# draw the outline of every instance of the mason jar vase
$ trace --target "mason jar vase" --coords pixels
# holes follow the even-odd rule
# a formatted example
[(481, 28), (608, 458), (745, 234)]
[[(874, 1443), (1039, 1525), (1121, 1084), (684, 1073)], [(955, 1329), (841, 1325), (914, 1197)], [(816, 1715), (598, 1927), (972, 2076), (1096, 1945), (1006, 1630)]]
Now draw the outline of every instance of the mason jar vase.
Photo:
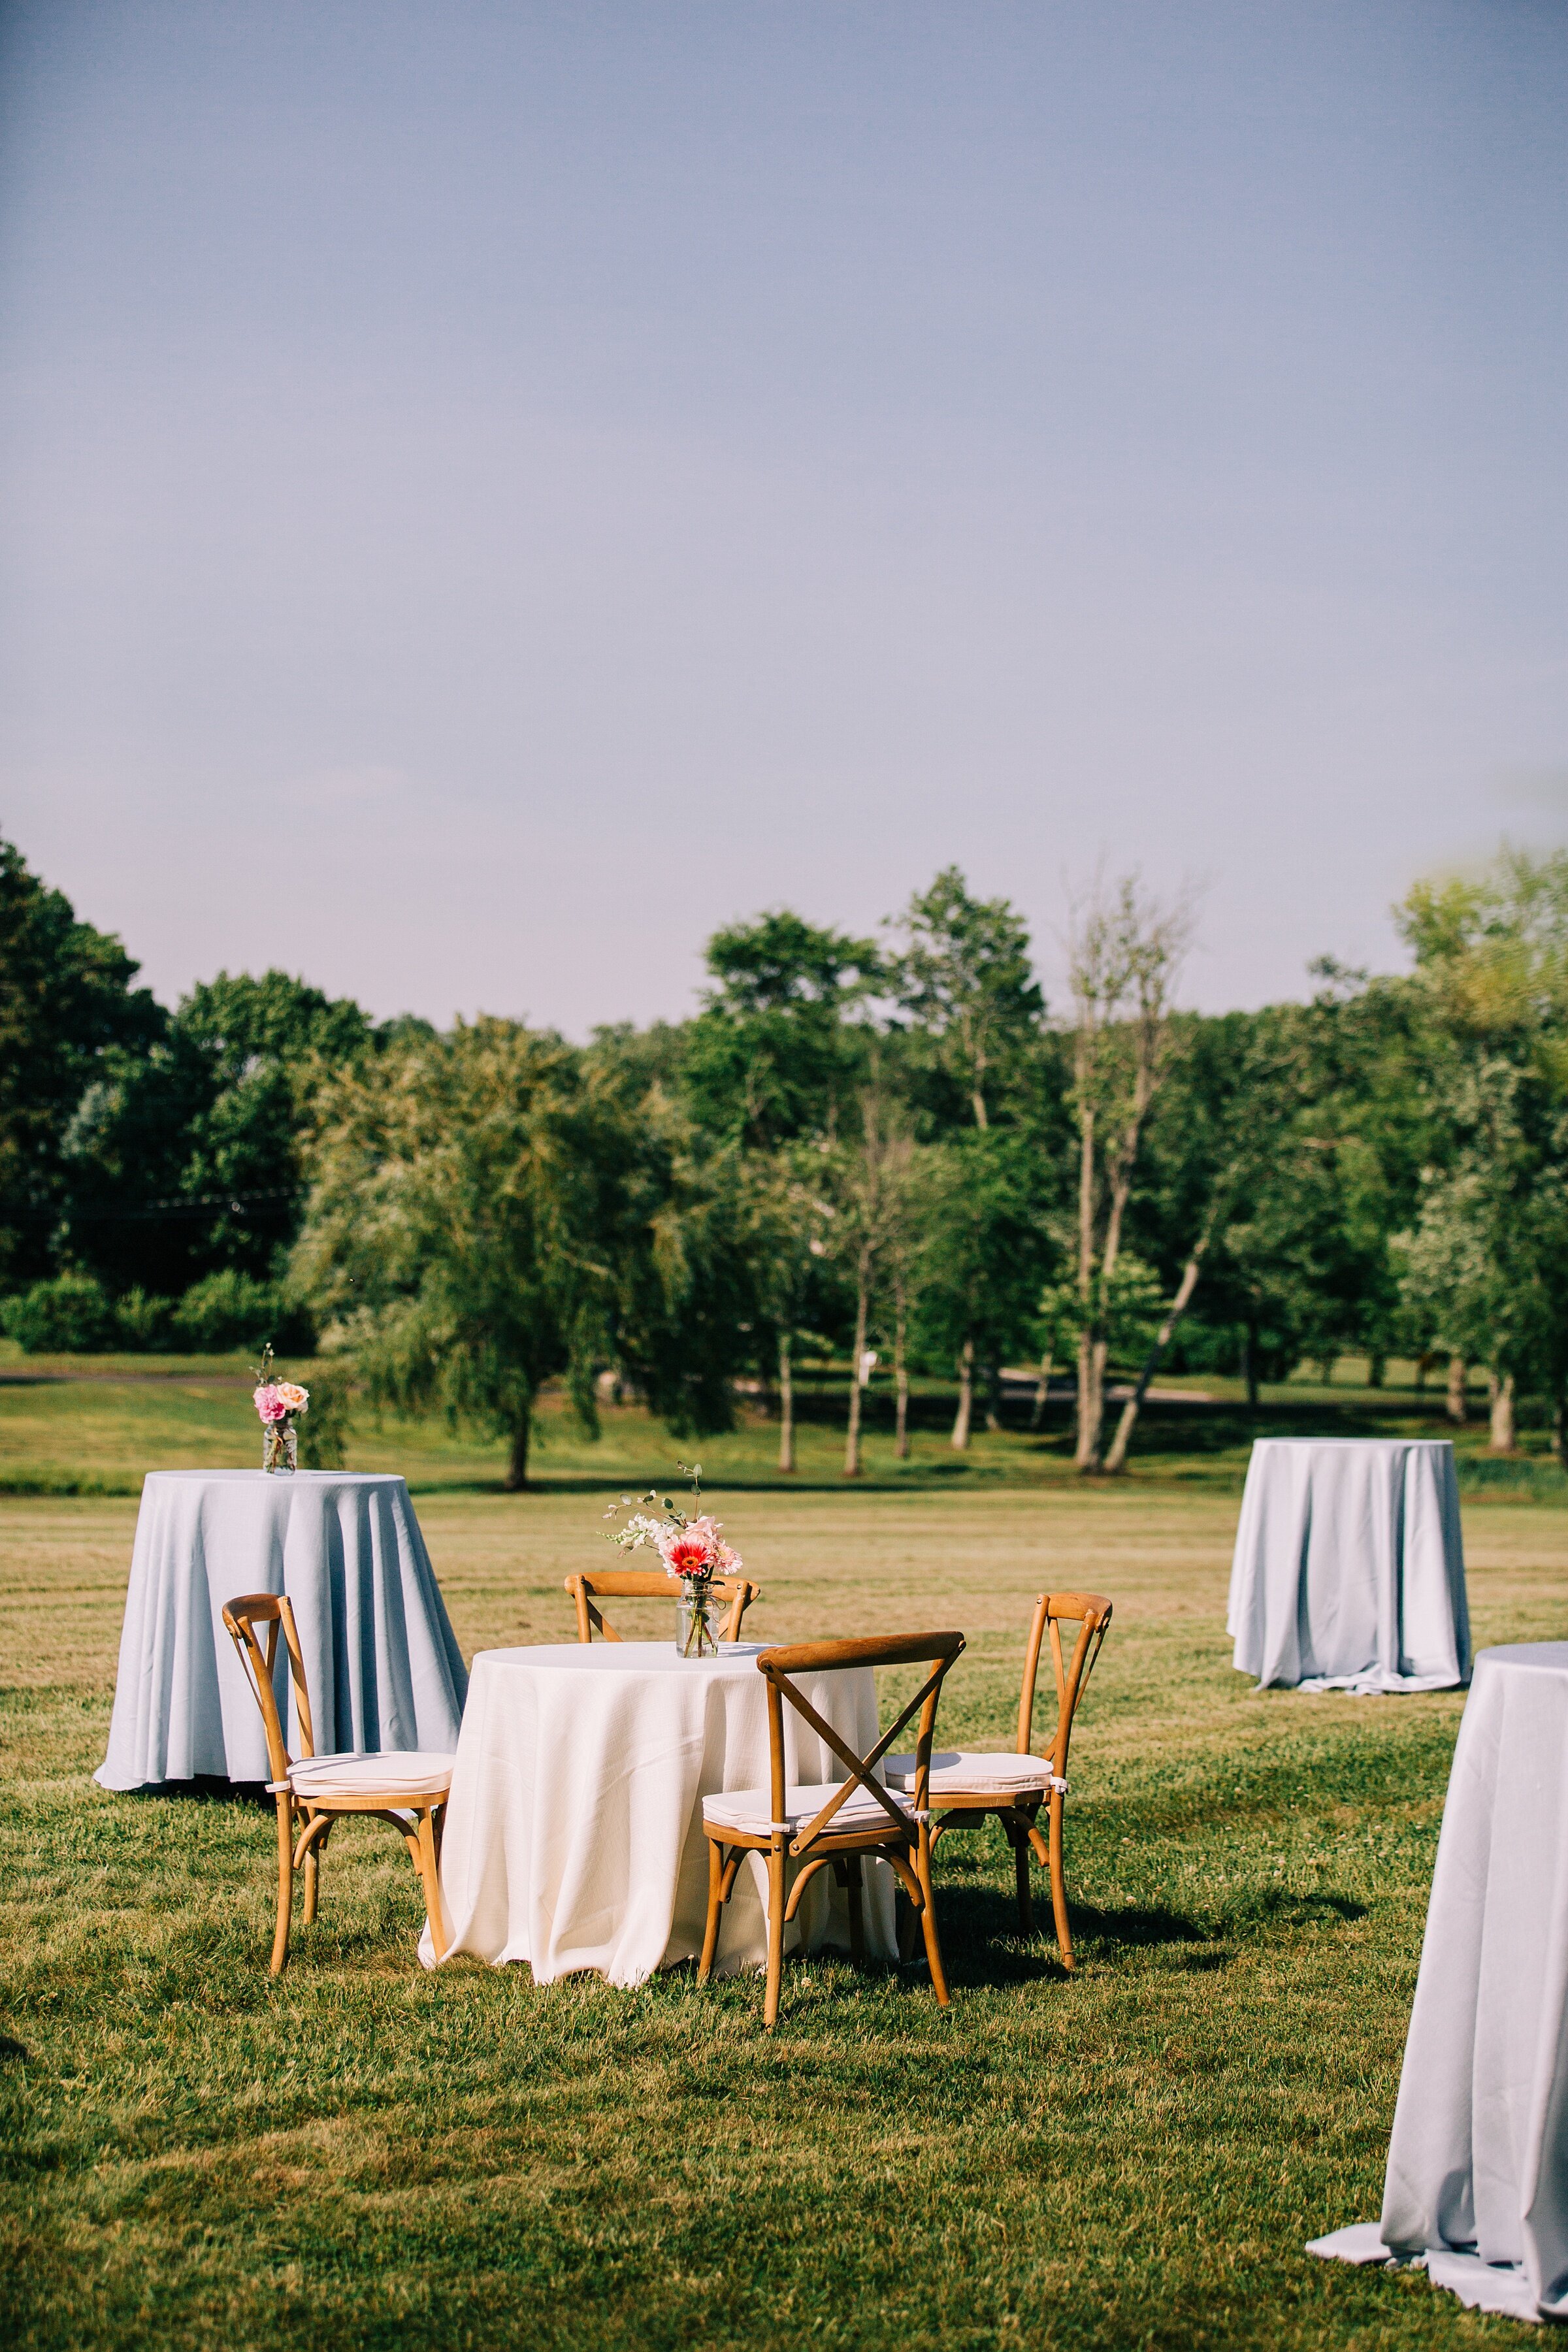
[(290, 1474), (297, 1470), (298, 1433), (291, 1419), (263, 1425), (263, 1470), (268, 1473)]
[(677, 1608), (676, 1646), (683, 1658), (698, 1659), (718, 1655), (719, 1605), (708, 1580), (682, 1580)]

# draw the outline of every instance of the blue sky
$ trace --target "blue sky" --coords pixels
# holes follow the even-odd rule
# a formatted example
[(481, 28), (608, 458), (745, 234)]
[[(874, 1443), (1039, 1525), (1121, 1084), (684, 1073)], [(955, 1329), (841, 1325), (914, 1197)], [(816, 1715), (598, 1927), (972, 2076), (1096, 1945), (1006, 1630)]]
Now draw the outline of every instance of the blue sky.
[(687, 1010), (711, 928), (770, 903), (864, 931), (950, 861), (1026, 910), (1051, 991), (1067, 886), (1101, 865), (1205, 891), (1189, 995), (1212, 1007), (1300, 992), (1310, 956), (1393, 962), (1388, 906), (1420, 871), (1483, 856), (1500, 835), (1555, 840), (1567, 803), (1568, 9), (1512, 0), (1134, 5), (526, 5), (50, 0), (0, 9), (0, 824), (94, 921), (120, 930), (166, 997), (211, 971), (281, 963), (388, 1011), (521, 1013), (567, 1028)]

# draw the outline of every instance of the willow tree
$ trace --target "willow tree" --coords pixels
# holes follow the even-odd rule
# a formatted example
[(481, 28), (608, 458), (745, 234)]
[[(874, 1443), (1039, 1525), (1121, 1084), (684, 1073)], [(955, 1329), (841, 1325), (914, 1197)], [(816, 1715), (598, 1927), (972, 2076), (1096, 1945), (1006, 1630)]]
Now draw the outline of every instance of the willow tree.
[[(654, 1106), (634, 1100), (617, 1076), (550, 1035), (484, 1018), (440, 1036), (410, 1038), (326, 1081), (318, 1095), (306, 1224), (295, 1255), (295, 1279), (373, 1399), (410, 1410), (435, 1408), (508, 1439), (508, 1488), (525, 1488), (538, 1397), (545, 1381), (562, 1381), (582, 1429), (596, 1433), (595, 1371), (606, 1361), (629, 1362), (658, 1407), (689, 1425), (712, 1424), (724, 1412), (720, 1317), (703, 1318), (679, 1181), (676, 1144)], [(681, 1371), (681, 1358), (707, 1365), (707, 1381), (694, 1390)], [(690, 1344), (692, 1318), (710, 1326)]]

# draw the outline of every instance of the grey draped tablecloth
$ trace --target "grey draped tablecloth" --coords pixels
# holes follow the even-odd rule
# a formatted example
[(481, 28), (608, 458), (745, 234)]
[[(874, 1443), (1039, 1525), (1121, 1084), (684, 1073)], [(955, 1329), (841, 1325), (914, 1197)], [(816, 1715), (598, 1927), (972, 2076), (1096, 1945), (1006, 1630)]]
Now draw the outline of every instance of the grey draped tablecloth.
[[(244, 1592), (287, 1593), (293, 1606), (305, 1660), (317, 1753), (377, 1748), (454, 1751), (468, 1684), (464, 1666), (403, 1477), (314, 1472), (151, 1472), (144, 1481), (131, 1570), (108, 1755), (95, 1778), (115, 1790), (208, 1775), (251, 1781), (269, 1779), (261, 1717), (221, 1616), (223, 1604)], [(293, 1748), (295, 1726), (279, 1644), (277, 1689)]]
[(1315, 2240), (1309, 2251), (1354, 2261), (1424, 2258), (1430, 2277), (1472, 2304), (1525, 2319), (1568, 2318), (1568, 1642), (1495, 1647), (1479, 1653), (1453, 1762), (1388, 2159), (1382, 2219)]
[(1256, 1443), (1249, 1465), (1233, 1561), (1227, 1619), (1236, 1667), (1268, 1684), (1373, 1695), (1462, 1685), (1469, 1672), (1469, 1631), (1453, 1445), (1442, 1441), (1331, 1441), (1268, 1439)]

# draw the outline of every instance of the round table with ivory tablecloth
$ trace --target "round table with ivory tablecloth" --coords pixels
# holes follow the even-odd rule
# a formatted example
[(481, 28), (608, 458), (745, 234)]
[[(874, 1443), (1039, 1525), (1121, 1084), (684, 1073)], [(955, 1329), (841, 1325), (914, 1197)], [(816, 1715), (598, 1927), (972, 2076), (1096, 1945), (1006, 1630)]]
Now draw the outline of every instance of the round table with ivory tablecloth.
[(1381, 2222), (1354, 2224), (1312, 2242), (1310, 2252), (1357, 2262), (1424, 2258), (1430, 2278), (1470, 2304), (1527, 2320), (1568, 2319), (1568, 1642), (1489, 1647), (1479, 1654), (1453, 1759), (1390, 2146)]
[[(233, 1470), (151, 1472), (144, 1480), (128, 1589), (108, 1755), (96, 1778), (106, 1789), (123, 1790), (212, 1775), (242, 1782), (269, 1780), (261, 1715), (221, 1616), (223, 1604), (246, 1592), (286, 1593), (292, 1603), (305, 1661), (317, 1754), (374, 1749), (454, 1750), (468, 1678), (403, 1477), (304, 1470), (291, 1475)], [(291, 1752), (297, 1754), (297, 1728), (280, 1642), (275, 1683)]]
[(1227, 1616), (1236, 1667), (1268, 1685), (1373, 1695), (1460, 1686), (1469, 1678), (1469, 1634), (1458, 1490), (1450, 1441), (1265, 1440), (1255, 1443), (1247, 1474), (1234, 1556)]
[[(449, 1949), (499, 1963), (527, 1960), (538, 1982), (588, 1969), (625, 1986), (700, 1952), (709, 1890), (703, 1797), (770, 1786), (766, 1686), (755, 1664), (761, 1643), (723, 1643), (716, 1659), (686, 1660), (671, 1643), (535, 1645), (476, 1654), (442, 1839), (441, 1884)], [(795, 1677), (801, 1692), (857, 1754), (866, 1754), (879, 1737), (874, 1673), (859, 1667)], [(744, 1867), (724, 1915), (716, 1968), (721, 1972), (766, 1962), (765, 1855)], [(825, 1871), (813, 1881), (786, 1937), (786, 1951), (848, 1939), (847, 1901)], [(784, 1709), (785, 1763), (791, 1784), (838, 1781), (844, 1768), (793, 1709)], [(891, 1958), (895, 1949), (892, 1873), (875, 1859), (864, 1864), (867, 1950)], [(427, 1926), (420, 1956), (434, 1962)]]

